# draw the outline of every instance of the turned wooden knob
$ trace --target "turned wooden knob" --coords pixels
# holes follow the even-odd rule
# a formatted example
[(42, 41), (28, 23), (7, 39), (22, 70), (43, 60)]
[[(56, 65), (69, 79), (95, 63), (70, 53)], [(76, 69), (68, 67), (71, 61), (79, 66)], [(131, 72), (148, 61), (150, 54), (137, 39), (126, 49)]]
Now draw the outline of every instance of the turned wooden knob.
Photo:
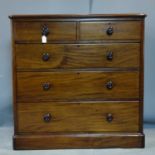
[(51, 58), (50, 57), (49, 53), (43, 53), (42, 58), (43, 61), (47, 61)]
[(113, 34), (113, 32), (114, 32), (112, 27), (109, 27), (106, 32), (107, 32), (107, 36), (108, 34), (109, 36)]
[(106, 117), (106, 119), (108, 122), (112, 122), (113, 120), (113, 115), (110, 113), (108, 113)]
[(112, 61), (113, 57), (113, 53), (114, 52), (110, 51), (106, 53), (108, 54), (106, 56), (107, 60)]
[(42, 30), (42, 36), (48, 36), (49, 32), (49, 30), (47, 26), (48, 25), (43, 25)]
[(51, 114), (49, 113), (48, 113), (44, 115), (43, 118), (44, 122), (50, 122), (52, 118)]
[(113, 82), (112, 81), (108, 81), (106, 84), (107, 89), (112, 89), (113, 87)]
[(50, 89), (51, 85), (50, 83), (43, 83), (42, 87), (44, 88), (42, 89), (46, 91)]

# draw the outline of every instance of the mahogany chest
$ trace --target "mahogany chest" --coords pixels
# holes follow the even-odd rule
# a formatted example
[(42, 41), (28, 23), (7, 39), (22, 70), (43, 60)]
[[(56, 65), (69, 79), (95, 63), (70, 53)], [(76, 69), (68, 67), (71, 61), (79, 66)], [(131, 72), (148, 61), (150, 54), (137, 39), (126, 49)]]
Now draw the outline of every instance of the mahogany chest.
[(144, 29), (144, 21), (145, 15), (141, 14), (102, 14), (100, 15), (19, 15), (11, 16), (12, 24), (13, 65), (14, 125), (14, 138), (13, 136), (14, 149), (47, 149), (70, 148), (91, 148), (118, 147), (123, 148), (144, 147), (143, 120), (143, 51)]

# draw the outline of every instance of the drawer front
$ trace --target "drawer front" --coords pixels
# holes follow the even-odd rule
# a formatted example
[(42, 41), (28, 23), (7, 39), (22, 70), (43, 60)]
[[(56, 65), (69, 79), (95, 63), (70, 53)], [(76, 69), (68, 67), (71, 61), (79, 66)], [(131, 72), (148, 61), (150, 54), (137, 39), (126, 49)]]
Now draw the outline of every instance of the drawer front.
[(62, 71), (60, 72), (17, 72), (17, 100), (21, 102), (28, 102), (32, 101), (34, 102), (52, 100), (86, 100), (116, 99), (123, 98), (121, 99), (135, 98), (139, 98), (139, 72), (106, 72), (96, 71), (98, 72), (89, 71), (85, 72), (81, 71), (78, 72), (74, 71)]
[(44, 30), (48, 29), (47, 39), (47, 43), (49, 41), (55, 41), (72, 40), (76, 40), (76, 23), (74, 22), (16, 22), (14, 23), (15, 35), (15, 40), (18, 41), (33, 41), (40, 42), (41, 44), (41, 39), (42, 35), (44, 32)]
[(18, 103), (18, 132), (61, 132), (81, 132), (85, 131), (90, 132), (96, 132), (109, 131), (107, 132), (116, 131), (120, 131), (124, 132), (133, 131), (138, 131), (139, 117), (139, 102), (101, 102), (97, 103), (93, 102), (89, 103), (55, 103), (49, 102), (51, 103), (45, 102), (47, 103)]
[(80, 39), (83, 40), (101, 40), (118, 39), (134, 39), (134, 40), (142, 38), (141, 37), (141, 30), (142, 32), (141, 25), (141, 21), (110, 21), (106, 22), (81, 22), (80, 25)]
[(139, 67), (139, 66), (140, 44), (134, 43), (115, 43), (111, 44), (107, 44), (99, 45), (92, 44), (78, 45), (72, 44), (68, 45), (62, 44), (64, 45), (55, 45), (57, 44), (52, 45), (30, 44), (18, 44), (14, 47), (16, 47), (16, 62), (17, 68), (22, 69), (33, 69), (54, 68), (92, 68), (113, 67), (115, 68), (120, 67)]

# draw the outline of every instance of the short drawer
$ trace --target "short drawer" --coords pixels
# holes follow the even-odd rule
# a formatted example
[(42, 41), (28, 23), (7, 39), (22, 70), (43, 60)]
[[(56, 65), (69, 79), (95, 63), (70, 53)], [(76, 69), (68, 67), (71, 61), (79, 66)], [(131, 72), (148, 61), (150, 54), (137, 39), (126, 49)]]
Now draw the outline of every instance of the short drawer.
[(18, 115), (18, 132), (32, 132), (36, 133), (43, 132), (100, 132), (134, 132), (139, 130), (139, 102), (95, 102), (65, 103), (45, 102), (47, 103), (19, 103), (18, 106), (17, 117)]
[(18, 69), (44, 69), (49, 68), (47, 69), (54, 68), (101, 68), (106, 67), (104, 68), (111, 67), (115, 68), (122, 67), (139, 67), (139, 66), (140, 44), (136, 43), (109, 43), (105, 44), (78, 44), (80, 45), (72, 44), (67, 45), (65, 44), (58, 45), (54, 44), (49, 44), (45, 45), (37, 44), (18, 44), (15, 46), (16, 58), (16, 64)]
[(141, 21), (107, 21), (103, 22), (81, 22), (80, 25), (80, 39), (83, 40), (98, 40), (121, 39), (128, 39), (139, 40), (141, 37), (141, 30), (142, 32), (141, 25)]
[[(43, 34), (45, 33), (45, 34), (47, 37), (47, 42), (50, 41), (61, 41), (76, 40), (76, 23), (74, 22), (15, 22), (14, 25), (14, 30), (15, 34), (14, 35), (15, 37), (15, 41), (28, 41), (37, 42), (41, 43), (42, 41), (41, 39)], [(44, 32), (45, 30), (47, 32)]]
[(33, 102), (53, 100), (92, 100), (113, 99), (117, 99), (124, 98), (122, 99), (135, 98), (139, 98), (139, 72), (114, 72), (92, 71), (86, 71), (88, 72), (80, 71), (62, 71), (60, 72), (17, 72), (17, 100), (20, 102), (29, 102), (33, 101)]

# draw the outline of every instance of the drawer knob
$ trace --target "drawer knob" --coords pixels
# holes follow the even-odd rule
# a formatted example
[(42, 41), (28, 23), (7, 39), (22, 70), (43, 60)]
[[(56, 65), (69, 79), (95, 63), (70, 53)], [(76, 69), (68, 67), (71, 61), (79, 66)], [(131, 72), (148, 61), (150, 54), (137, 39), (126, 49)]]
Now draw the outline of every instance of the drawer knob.
[(113, 115), (110, 113), (108, 113), (106, 117), (106, 119), (109, 123), (113, 121)]
[(108, 81), (106, 84), (107, 89), (112, 89), (113, 87), (113, 82), (112, 81)]
[(50, 113), (48, 113), (44, 115), (43, 118), (44, 122), (48, 122), (47, 123), (51, 121), (52, 117)]
[(41, 86), (44, 88), (42, 89), (46, 91), (50, 89), (51, 86), (50, 83), (45, 83)]
[(48, 36), (49, 32), (49, 30), (47, 26), (45, 25), (43, 25), (42, 30), (42, 36)]
[(106, 53), (108, 54), (106, 56), (107, 60), (112, 61), (113, 57), (113, 53), (114, 52), (110, 51)]
[(113, 27), (109, 27), (107, 30), (107, 35), (109, 35), (109, 36), (113, 34)]
[(47, 61), (51, 58), (50, 57), (49, 53), (43, 53), (42, 58), (43, 61)]

